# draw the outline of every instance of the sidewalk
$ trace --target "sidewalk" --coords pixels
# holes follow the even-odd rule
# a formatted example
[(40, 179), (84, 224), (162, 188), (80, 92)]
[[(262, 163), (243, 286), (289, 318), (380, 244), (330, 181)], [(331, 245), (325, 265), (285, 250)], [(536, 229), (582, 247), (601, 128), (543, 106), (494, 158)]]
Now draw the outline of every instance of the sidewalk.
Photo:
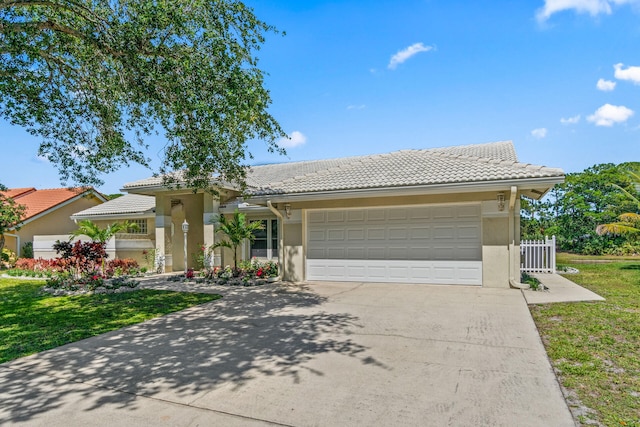
[(537, 278), (548, 290), (540, 291), (524, 290), (523, 294), (528, 304), (540, 304), (564, 302), (597, 301), (604, 301), (605, 299), (595, 293), (576, 284), (570, 280), (558, 274), (531, 274), (531, 276)]

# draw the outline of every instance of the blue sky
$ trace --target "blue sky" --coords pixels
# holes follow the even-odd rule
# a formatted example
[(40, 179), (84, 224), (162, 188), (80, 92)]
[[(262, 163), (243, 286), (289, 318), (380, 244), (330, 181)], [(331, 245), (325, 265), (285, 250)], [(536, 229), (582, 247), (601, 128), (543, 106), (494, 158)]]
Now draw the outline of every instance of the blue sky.
[[(273, 101), (271, 111), (292, 139), (283, 142), (289, 154), (285, 157), (268, 154), (264, 143), (255, 140), (249, 146), (255, 164), (381, 153), (410, 148), (424, 148), (512, 140), (522, 162), (558, 167), (568, 172), (578, 172), (597, 163), (640, 161), (640, 0), (548, 0), (514, 1), (408, 0), (403, 1), (321, 0), (247, 0), (259, 18), (287, 33), (283, 36), (271, 34), (258, 54)], [(3, 163), (0, 181), (9, 187), (28, 186), (47, 188), (60, 185), (56, 169), (36, 156), (38, 142), (21, 129), (0, 122), (0, 134), (5, 147), (13, 151), (12, 164)], [(115, 193), (124, 183), (152, 175), (150, 170), (134, 166), (106, 176), (102, 192)], [(157, 161), (160, 154), (153, 148), (148, 154)]]

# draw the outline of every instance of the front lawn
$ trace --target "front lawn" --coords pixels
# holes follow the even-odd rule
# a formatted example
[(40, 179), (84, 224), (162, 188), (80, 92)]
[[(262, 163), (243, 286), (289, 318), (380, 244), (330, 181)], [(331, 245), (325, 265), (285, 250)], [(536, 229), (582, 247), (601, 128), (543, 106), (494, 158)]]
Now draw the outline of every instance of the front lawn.
[(0, 278), (0, 363), (100, 334), (220, 298), (220, 295), (172, 292), (149, 290), (138, 290), (125, 293), (55, 297), (39, 292), (45, 281), (30, 281)]
[[(601, 262), (604, 258), (585, 257), (567, 254), (558, 254), (558, 264), (570, 266), (579, 269), (581, 273), (565, 277), (606, 298), (605, 302), (561, 303), (531, 306), (531, 310), (549, 356), (562, 384), (569, 393), (570, 405), (583, 425), (592, 425), (594, 421), (607, 426), (640, 426), (640, 261), (625, 259), (616, 259), (612, 262)], [(572, 399), (572, 395), (577, 396), (578, 400)], [(583, 263), (588, 260), (593, 263)]]

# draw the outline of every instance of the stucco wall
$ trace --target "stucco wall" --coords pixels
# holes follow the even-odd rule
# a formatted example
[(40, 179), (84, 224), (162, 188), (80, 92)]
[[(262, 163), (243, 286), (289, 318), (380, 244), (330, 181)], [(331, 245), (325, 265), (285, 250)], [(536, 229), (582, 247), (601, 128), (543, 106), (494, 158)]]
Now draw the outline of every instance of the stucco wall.
[(33, 236), (38, 235), (67, 235), (78, 228), (76, 223), (70, 219), (71, 215), (102, 203), (102, 201), (92, 196), (82, 197), (66, 205), (53, 210), (45, 215), (27, 223), (18, 231), (13, 233), (19, 235), (21, 247), (26, 242), (33, 242)]

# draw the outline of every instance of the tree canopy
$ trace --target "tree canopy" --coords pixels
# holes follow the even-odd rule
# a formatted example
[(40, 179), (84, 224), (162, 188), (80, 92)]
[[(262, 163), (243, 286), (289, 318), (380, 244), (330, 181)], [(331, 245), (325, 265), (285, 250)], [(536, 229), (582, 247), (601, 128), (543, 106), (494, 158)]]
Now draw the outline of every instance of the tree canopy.
[(152, 2), (113, 0), (0, 0), (0, 116), (42, 138), (39, 153), (58, 167), (62, 181), (88, 185), (102, 185), (101, 175), (133, 162), (149, 166), (147, 136), (164, 133), (167, 145), (157, 149), (163, 159), (159, 174), (182, 171), (180, 178), (188, 187), (209, 189), (212, 175), (243, 186), (246, 175), (247, 141), (255, 139), (265, 140), (267, 150), (283, 152), (276, 140), (286, 135), (268, 110), (272, 98), (264, 86), (264, 76), (255, 53), (264, 42), (266, 33), (277, 33), (276, 29), (258, 19), (250, 8), (236, 0), (160, 0)]
[(618, 165), (608, 163), (595, 165), (581, 172), (567, 174), (565, 182), (555, 186), (542, 201), (522, 200), (522, 237), (526, 239), (537, 239), (545, 236), (556, 235), (559, 247), (563, 250), (585, 253), (599, 254), (608, 251), (613, 251), (628, 240), (619, 234), (598, 235), (597, 231), (598, 225), (615, 223), (623, 213), (640, 213), (640, 207), (636, 201), (640, 193), (632, 174), (628, 174), (628, 170), (637, 170), (638, 163), (625, 163)]

